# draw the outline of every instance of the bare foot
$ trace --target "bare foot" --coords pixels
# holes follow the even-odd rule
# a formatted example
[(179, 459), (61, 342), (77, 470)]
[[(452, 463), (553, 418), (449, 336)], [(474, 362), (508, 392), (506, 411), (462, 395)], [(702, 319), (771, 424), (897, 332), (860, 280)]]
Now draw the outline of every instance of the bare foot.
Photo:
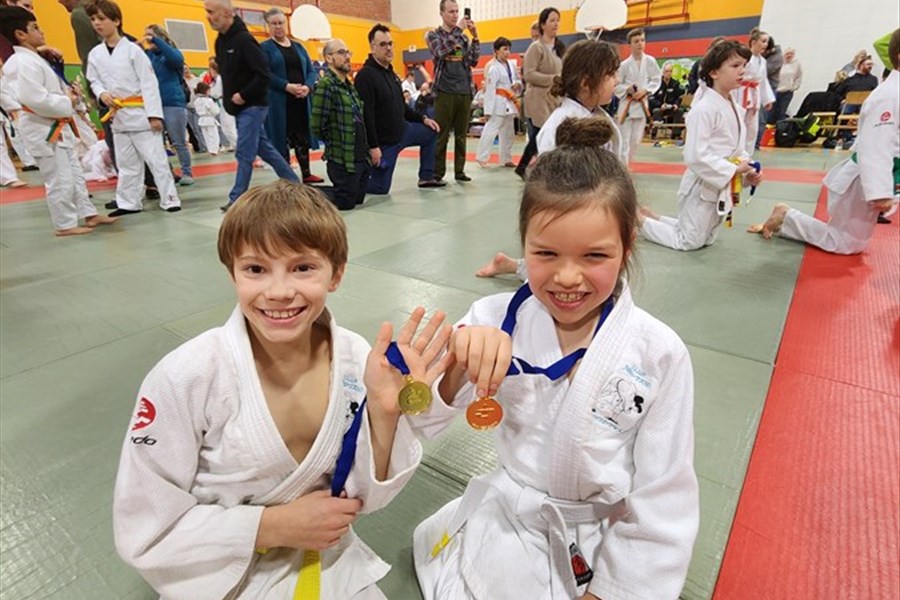
[(770, 239), (781, 230), (786, 213), (789, 209), (788, 205), (780, 203), (775, 205), (772, 212), (767, 220), (762, 224), (752, 225), (746, 230), (751, 233), (758, 233), (762, 235), (764, 239)]
[(91, 233), (93, 229), (89, 227), (84, 227), (76, 226), (76, 227), (65, 229), (59, 230), (55, 230), (55, 235), (58, 237), (87, 234)]
[(105, 215), (98, 215), (100, 214), (85, 218), (85, 225), (91, 228), (95, 227), (99, 225), (106, 225), (114, 223), (119, 220), (118, 217), (112, 217)]
[(645, 218), (650, 218), (655, 220), (659, 220), (660, 216), (647, 206), (643, 205), (639, 208), (639, 214)]
[(29, 184), (27, 182), (20, 180), (16, 179), (9, 182), (10, 183), (3, 184), (3, 187), (18, 188), (25, 187)]
[(489, 167), (489, 163), (488, 161), (484, 161), (478, 160), (477, 163), (481, 168), (487, 168)]
[(501, 274), (515, 274), (517, 269), (518, 264), (516, 260), (499, 251), (491, 261), (483, 266), (475, 273), (476, 277), (482, 277), (486, 278)]

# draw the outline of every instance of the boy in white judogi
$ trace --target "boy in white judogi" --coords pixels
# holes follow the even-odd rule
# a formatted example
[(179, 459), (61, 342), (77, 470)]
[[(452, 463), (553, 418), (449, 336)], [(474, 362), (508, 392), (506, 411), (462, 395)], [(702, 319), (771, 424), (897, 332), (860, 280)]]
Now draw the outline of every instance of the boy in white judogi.
[[(383, 323), (373, 348), (360, 336), (337, 325), (325, 305), (327, 295), (339, 286), (347, 259), (346, 226), (334, 207), (316, 189), (283, 180), (249, 190), (228, 211), (219, 231), (218, 252), (234, 283), (239, 303), (226, 323), (183, 344), (161, 360), (141, 384), (134, 416), (123, 446), (114, 497), (113, 522), (117, 551), (165, 599), (216, 600), (283, 600), (300, 597), (333, 600), (386, 600), (375, 584), (391, 568), (358, 538), (350, 526), (358, 514), (376, 511), (388, 504), (415, 472), (423, 451), (398, 407), (398, 395), (406, 379), (384, 358), (391, 338), (391, 324)], [(451, 332), (439, 314), (415, 337), (425, 310), (417, 309), (398, 335), (397, 344), (412, 377), (428, 385), (446, 368), (447, 360), (435, 361)]]
[(495, 139), (499, 135), (499, 144), (500, 164), (507, 167), (514, 167), (512, 160), (511, 150), (514, 134), (514, 119), (519, 112), (518, 99), (521, 89), (516, 67), (508, 61), (511, 43), (507, 38), (500, 36), (494, 43), (495, 60), (491, 62), (485, 73), (484, 114), (489, 117), (481, 135), (476, 157), (478, 162), (483, 168), (491, 156), (491, 148)]
[(158, 83), (150, 62), (143, 49), (123, 36), (120, 30), (122, 18), (119, 6), (110, 0), (99, 0), (89, 4), (86, 9), (96, 32), (103, 38), (104, 42), (94, 47), (88, 57), (87, 77), (96, 97), (112, 109), (105, 118), (111, 118), (115, 139), (116, 164), (119, 175), (116, 192), (117, 209), (110, 214), (114, 216), (137, 213), (142, 210), (144, 167), (145, 162), (152, 173), (160, 195), (160, 207), (168, 212), (180, 212), (181, 206), (163, 144), (163, 113)]
[(643, 219), (641, 232), (647, 240), (678, 250), (695, 250), (714, 243), (723, 222), (739, 199), (731, 185), (735, 177), (746, 178), (750, 185), (759, 185), (761, 174), (754, 172), (745, 149), (746, 128), (743, 109), (736, 105), (730, 91), (740, 86), (741, 77), (750, 52), (745, 46), (733, 41), (725, 41), (711, 48), (703, 59), (701, 69), (703, 77), (709, 88), (700, 101), (694, 103), (686, 118), (687, 134), (684, 149), (684, 160), (687, 167), (678, 190), (679, 213), (677, 218), (659, 216), (647, 208), (642, 208)]
[[(61, 80), (36, 50), (46, 42), (32, 12), (18, 7), (4, 7), (0, 23), (0, 31), (14, 46), (15, 53), (3, 67), (13, 84), (5, 91), (14, 97), (22, 111), (19, 120), (19, 134), (36, 160), (45, 183), (46, 197), (56, 235), (61, 236), (88, 234), (95, 225), (112, 223), (116, 219), (99, 215), (90, 200), (81, 167), (73, 148), (77, 132), (73, 119), (76, 96)], [(84, 219), (85, 226), (78, 225), (79, 218)]]
[(198, 122), (208, 150), (210, 154), (217, 155), (220, 148), (219, 125), (216, 118), (221, 112), (217, 103), (209, 96), (210, 88), (207, 84), (201, 81), (196, 87), (196, 97), (194, 103), (194, 109), (198, 117)]
[(628, 31), (627, 38), (631, 48), (631, 56), (622, 62), (619, 69), (619, 83), (616, 87), (615, 94), (619, 99), (618, 119), (620, 123), (624, 150), (630, 164), (643, 136), (649, 114), (648, 98), (658, 90), (661, 84), (662, 73), (655, 58), (644, 53), (646, 42), (645, 32), (641, 27)]
[(766, 223), (752, 226), (748, 231), (761, 234), (767, 239), (779, 232), (781, 236), (808, 243), (828, 252), (839, 254), (856, 254), (865, 250), (873, 234), (879, 213), (889, 210), (900, 195), (900, 66), (900, 28), (890, 36), (889, 50), (893, 68), (888, 77), (870, 94), (861, 107), (857, 138), (852, 148), (852, 155), (832, 168), (825, 177), (824, 184), (828, 191), (828, 206), (830, 221), (824, 222), (781, 203), (776, 206)]
[(743, 78), (740, 87), (731, 92), (732, 96), (736, 103), (745, 110), (746, 138), (745, 147), (748, 157), (753, 155), (759, 128), (759, 111), (761, 107), (770, 110), (775, 100), (775, 95), (768, 80), (766, 59), (762, 55), (768, 44), (769, 36), (764, 32), (755, 29), (751, 32), (749, 45), (752, 55), (745, 68)]

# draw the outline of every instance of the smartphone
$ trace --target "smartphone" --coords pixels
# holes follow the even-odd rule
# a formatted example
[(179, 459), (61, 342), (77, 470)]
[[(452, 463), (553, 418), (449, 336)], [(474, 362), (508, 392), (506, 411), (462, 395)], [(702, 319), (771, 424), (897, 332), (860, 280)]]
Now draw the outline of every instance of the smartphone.
[(467, 7), (465, 8), (464, 9), (464, 18), (467, 20), (471, 20), (471, 9)]

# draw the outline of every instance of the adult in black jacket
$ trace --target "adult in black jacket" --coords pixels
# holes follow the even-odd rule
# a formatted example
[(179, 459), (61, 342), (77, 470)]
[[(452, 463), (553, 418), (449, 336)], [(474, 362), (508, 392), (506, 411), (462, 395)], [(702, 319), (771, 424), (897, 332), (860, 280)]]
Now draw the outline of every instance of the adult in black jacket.
[[(681, 107), (681, 98), (684, 94), (684, 90), (678, 81), (672, 77), (673, 66), (669, 62), (663, 69), (661, 86), (650, 98), (649, 103), (652, 113), (652, 122), (662, 122), (675, 124), (683, 122), (683, 111)], [(674, 137), (680, 138), (680, 132)], [(655, 128), (652, 133), (655, 137)]]
[(212, 28), (218, 32), (215, 46), (223, 87), (223, 102), (225, 110), (235, 117), (237, 129), (236, 155), (237, 165), (234, 185), (229, 194), (229, 203), (221, 208), (226, 210), (248, 189), (252, 173), (254, 159), (257, 155), (274, 169), (279, 177), (299, 183), (299, 178), (268, 138), (264, 126), (268, 110), (268, 83), (270, 77), (266, 60), (259, 46), (240, 18), (236, 16), (230, 0), (205, 0), (204, 5), (207, 18)]
[(367, 192), (371, 194), (389, 194), (398, 155), (403, 148), (419, 145), (419, 188), (443, 187), (447, 183), (434, 178), (435, 150), (439, 128), (437, 122), (416, 112), (404, 100), (400, 79), (395, 73), (391, 64), (393, 57), (393, 43), (388, 27), (377, 23), (368, 34), (371, 52), (366, 62), (355, 78), (355, 86), (364, 104), (364, 116), (372, 166)]

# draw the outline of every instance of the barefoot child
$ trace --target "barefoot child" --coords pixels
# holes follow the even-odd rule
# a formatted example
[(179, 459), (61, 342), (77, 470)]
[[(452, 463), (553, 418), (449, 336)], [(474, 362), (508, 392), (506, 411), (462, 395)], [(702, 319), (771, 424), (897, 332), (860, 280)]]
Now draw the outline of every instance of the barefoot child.
[(739, 196), (732, 193), (732, 180), (739, 176), (754, 186), (760, 183), (762, 176), (751, 167), (745, 145), (747, 130), (744, 120), (744, 110), (732, 100), (731, 91), (740, 88), (743, 72), (751, 51), (736, 41), (726, 41), (713, 46), (702, 60), (700, 69), (709, 89), (698, 102), (694, 103), (686, 118), (687, 138), (684, 148), (685, 171), (678, 191), (679, 211), (678, 218), (660, 216), (646, 208), (642, 209), (643, 220), (640, 231), (647, 240), (678, 250), (695, 250), (714, 243), (723, 222), (729, 215)]
[(776, 205), (770, 217), (764, 224), (751, 226), (748, 231), (762, 234), (767, 240), (776, 234), (808, 243), (828, 252), (840, 254), (856, 254), (865, 250), (873, 234), (879, 213), (889, 209), (900, 194), (900, 70), (900, 28), (890, 36), (889, 49), (893, 69), (887, 79), (867, 97), (861, 108), (857, 136), (851, 157), (833, 167), (826, 176), (824, 183), (828, 190), (829, 222), (824, 222), (783, 204)]
[(512, 160), (511, 148), (514, 137), (514, 121), (519, 112), (519, 103), (517, 99), (522, 90), (522, 85), (515, 66), (509, 63), (511, 41), (501, 36), (496, 39), (493, 45), (495, 58), (485, 70), (485, 85), (484, 113), (489, 117), (480, 138), (477, 154), (477, 162), (482, 167), (486, 167), (490, 158), (492, 145), (499, 134), (499, 154), (500, 164), (505, 167), (516, 167)]
[(142, 210), (144, 167), (145, 162), (154, 176), (160, 198), (160, 207), (167, 212), (179, 212), (181, 205), (163, 144), (164, 115), (158, 82), (149, 59), (143, 49), (122, 35), (122, 14), (118, 5), (111, 0), (91, 0), (85, 8), (94, 30), (104, 41), (92, 49), (88, 57), (87, 78), (96, 97), (112, 111), (105, 116), (112, 119), (111, 129), (115, 134), (115, 158), (118, 175), (115, 201), (118, 208), (110, 214), (114, 216), (138, 213)]
[[(358, 514), (384, 508), (412, 476), (423, 452), (397, 405), (403, 379), (385, 358), (392, 327), (383, 323), (373, 350), (359, 335), (337, 326), (325, 304), (327, 295), (339, 286), (347, 260), (346, 226), (330, 203), (314, 188), (280, 180), (248, 191), (229, 209), (219, 230), (218, 253), (234, 284), (239, 303), (226, 323), (189, 341), (163, 358), (145, 379), (139, 391), (136, 412), (123, 447), (114, 497), (114, 532), (118, 552), (163, 598), (284, 600), (297, 597), (336, 600), (385, 599), (375, 584), (390, 569), (349, 528)], [(412, 377), (429, 384), (444, 370), (447, 360), (434, 362), (450, 335), (440, 313), (414, 338), (424, 311), (418, 308), (397, 338)], [(295, 595), (314, 585), (320, 586), (318, 595)]]
[[(583, 40), (571, 45), (564, 58), (561, 76), (556, 77), (550, 92), (553, 96), (562, 98), (561, 103), (546, 120), (537, 137), (537, 146), (539, 155), (556, 148), (556, 133), (560, 123), (569, 118), (594, 118), (607, 122), (613, 131), (612, 136), (604, 147), (625, 162), (624, 147), (618, 127), (608, 113), (600, 107), (610, 102), (617, 82), (620, 60), (616, 49), (607, 42)], [(491, 277), (501, 274), (515, 274), (523, 281), (527, 279), (524, 260), (510, 257), (499, 251), (491, 261), (475, 272), (477, 277)]]
[(207, 148), (210, 154), (214, 156), (218, 154), (220, 149), (220, 144), (219, 129), (217, 117), (221, 112), (216, 102), (209, 96), (210, 88), (205, 82), (199, 82), (196, 87), (196, 96), (194, 107), (198, 117), (198, 123)]
[(530, 280), (517, 293), (491, 296), (475, 302), (450, 341), (451, 366), (435, 386), (437, 398), (428, 411), (413, 419), (414, 427), (428, 437), (441, 433), (460, 412), (480, 429), (499, 423), (490, 407), (498, 401), (504, 413), (494, 437), (500, 466), (494, 473), (471, 480), (462, 498), (453, 501), (416, 527), (413, 558), (425, 600), (544, 598), (551, 600), (637, 598), (676, 600), (683, 586), (698, 525), (698, 486), (693, 467), (693, 377), (687, 348), (671, 329), (634, 305), (625, 274), (633, 249), (638, 215), (634, 186), (623, 162), (600, 146), (608, 141), (611, 128), (592, 119), (566, 120), (559, 128), (557, 149), (540, 156), (523, 189), (519, 224)]
[[(18, 122), (19, 134), (38, 164), (45, 183), (46, 198), (56, 236), (89, 234), (96, 225), (113, 223), (117, 219), (99, 215), (90, 200), (79, 160), (74, 151), (77, 128), (73, 124), (74, 107), (76, 96), (36, 51), (46, 43), (33, 13), (20, 7), (3, 7), (0, 22), (1, 33), (14, 47), (15, 53), (4, 66), (4, 85), (8, 86), (22, 110)], [(78, 226), (79, 218), (84, 219), (85, 226)]]
[(632, 55), (622, 62), (619, 71), (619, 81), (614, 92), (619, 99), (618, 119), (622, 130), (624, 150), (628, 164), (632, 161), (643, 137), (649, 113), (648, 99), (661, 87), (662, 73), (655, 58), (645, 53), (646, 37), (644, 28), (636, 28), (628, 31), (627, 38)]

